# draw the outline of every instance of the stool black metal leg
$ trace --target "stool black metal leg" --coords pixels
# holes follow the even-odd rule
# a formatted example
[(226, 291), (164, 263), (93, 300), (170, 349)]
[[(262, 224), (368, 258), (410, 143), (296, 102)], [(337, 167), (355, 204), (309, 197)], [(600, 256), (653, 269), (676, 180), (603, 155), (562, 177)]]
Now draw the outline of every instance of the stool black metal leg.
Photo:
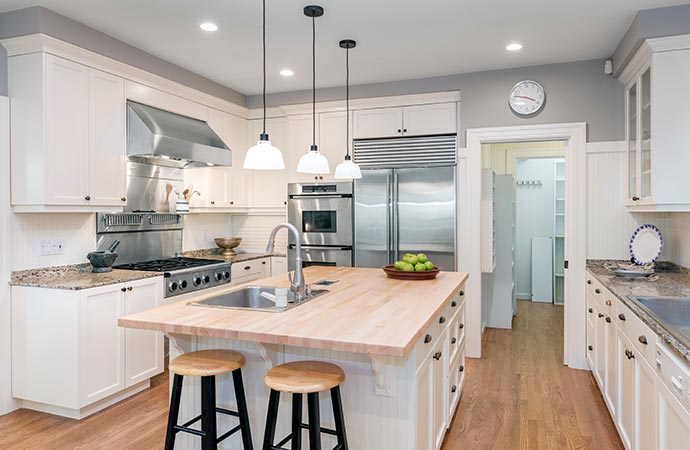
[(173, 450), (174, 446), (176, 432), (175, 432), (174, 428), (177, 424), (179, 413), (183, 381), (183, 375), (174, 374), (171, 397), (165, 444), (164, 449), (167, 450)]
[(291, 450), (301, 450), (302, 446), (302, 429), (301, 424), (303, 415), (302, 411), (303, 401), (303, 394), (294, 393), (292, 399), (292, 433)]
[(346, 431), (343, 412), (342, 403), (339, 386), (337, 386), (331, 389), (331, 397), (334, 415), (335, 428), (338, 444), (342, 444), (341, 450), (348, 450)]
[(217, 450), (217, 436), (216, 413), (215, 390), (215, 376), (206, 376), (201, 378), (201, 394), (202, 412), (201, 427), (205, 434), (202, 438), (202, 450)]
[(238, 407), (238, 413), (244, 450), (253, 450), (253, 446), (247, 405), (241, 369), (238, 369), (232, 372), (234, 388)]
[(271, 450), (274, 442), (280, 397), (280, 392), (271, 389), (270, 393), (268, 410), (267, 413), (266, 427), (264, 435), (263, 448), (262, 450)]
[(309, 422), (308, 426), (309, 430), (309, 438), (310, 450), (321, 450), (320, 427), (320, 418), (319, 393), (308, 393), (308, 418)]

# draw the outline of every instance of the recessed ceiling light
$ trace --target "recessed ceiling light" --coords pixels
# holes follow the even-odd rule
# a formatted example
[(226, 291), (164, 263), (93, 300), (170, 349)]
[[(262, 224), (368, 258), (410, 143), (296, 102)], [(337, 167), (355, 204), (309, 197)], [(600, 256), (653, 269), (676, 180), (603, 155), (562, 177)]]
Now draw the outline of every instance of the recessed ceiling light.
[(282, 69), (279, 74), (285, 77), (290, 77), (294, 75), (294, 73), (292, 70), (288, 69)]
[(200, 28), (205, 31), (211, 32), (216, 31), (218, 30), (218, 26), (215, 24), (211, 22), (205, 22), (201, 24), (200, 23)]
[(523, 47), (523, 45), (519, 43), (510, 43), (510, 44), (506, 46), (506, 50), (512, 52), (521, 50)]

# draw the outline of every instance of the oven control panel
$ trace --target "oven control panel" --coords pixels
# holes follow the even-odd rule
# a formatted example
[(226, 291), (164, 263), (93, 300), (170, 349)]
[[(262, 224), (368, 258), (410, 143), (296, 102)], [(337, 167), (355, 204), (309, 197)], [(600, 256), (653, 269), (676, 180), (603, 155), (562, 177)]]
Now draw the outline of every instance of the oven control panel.
[(216, 265), (203, 267), (186, 270), (173, 271), (165, 273), (166, 285), (165, 298), (189, 293), (229, 283), (231, 282), (231, 266), (228, 262)]

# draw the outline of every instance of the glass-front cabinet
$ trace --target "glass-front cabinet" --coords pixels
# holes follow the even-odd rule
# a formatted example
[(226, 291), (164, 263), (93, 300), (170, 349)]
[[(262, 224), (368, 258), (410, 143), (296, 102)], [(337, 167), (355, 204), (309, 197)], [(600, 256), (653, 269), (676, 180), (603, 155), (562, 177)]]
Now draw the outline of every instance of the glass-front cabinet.
[(626, 87), (626, 128), (628, 180), (627, 185), (627, 202), (629, 206), (653, 203), (652, 198), (652, 165), (651, 104), (652, 100), (651, 85), (651, 67), (647, 63)]

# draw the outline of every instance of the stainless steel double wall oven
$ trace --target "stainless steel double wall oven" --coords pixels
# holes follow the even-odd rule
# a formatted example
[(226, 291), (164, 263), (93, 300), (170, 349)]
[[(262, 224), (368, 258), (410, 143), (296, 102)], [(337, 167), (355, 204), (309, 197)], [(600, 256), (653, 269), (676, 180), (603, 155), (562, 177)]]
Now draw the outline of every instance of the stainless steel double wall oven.
[[(301, 234), (303, 266), (306, 267), (315, 265), (351, 267), (353, 260), (353, 187), (352, 182), (335, 182), (318, 184), (292, 183), (288, 185), (288, 221), (297, 227)], [(288, 242), (288, 264), (294, 265), (295, 242), (291, 235)], [(288, 269), (294, 270), (295, 266)]]

